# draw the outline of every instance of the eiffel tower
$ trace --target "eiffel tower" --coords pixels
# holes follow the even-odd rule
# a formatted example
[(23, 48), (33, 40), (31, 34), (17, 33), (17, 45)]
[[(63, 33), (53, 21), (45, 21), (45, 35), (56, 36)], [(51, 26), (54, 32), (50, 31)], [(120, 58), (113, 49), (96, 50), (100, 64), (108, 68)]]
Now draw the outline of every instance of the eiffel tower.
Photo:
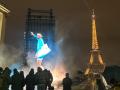
[(103, 61), (100, 51), (98, 43), (97, 35), (96, 26), (96, 20), (94, 11), (93, 9), (92, 16), (92, 48), (90, 52), (90, 59), (88, 64), (88, 68), (86, 70), (85, 75), (88, 75), (92, 73), (93, 74), (100, 74), (104, 71), (105, 67), (105, 63)]

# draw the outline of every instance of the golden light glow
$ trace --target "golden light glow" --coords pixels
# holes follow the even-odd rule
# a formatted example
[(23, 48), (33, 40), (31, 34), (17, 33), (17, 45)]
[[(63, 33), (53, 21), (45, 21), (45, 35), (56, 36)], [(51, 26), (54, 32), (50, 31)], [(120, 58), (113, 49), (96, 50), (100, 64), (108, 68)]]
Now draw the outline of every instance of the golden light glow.
[(65, 77), (65, 73), (67, 72), (65, 69), (64, 65), (61, 64), (61, 65), (56, 66), (52, 71), (52, 73), (54, 78), (53, 81), (54, 79), (53, 84), (54, 88), (57, 90), (61, 87), (63, 78)]
[(99, 54), (98, 58), (99, 56), (99, 60), (100, 64), (104, 64), (104, 63), (100, 54)]
[(97, 38), (96, 26), (95, 19), (95, 15), (92, 15), (92, 49), (99, 49)]
[(93, 64), (93, 58), (92, 53), (90, 59), (90, 64)]
[(90, 68), (87, 68), (85, 72), (85, 75), (88, 75), (90, 71)]
[(1, 5), (0, 4), (0, 9), (2, 12), (9, 13), (11, 11), (9, 10), (3, 6)]
[[(93, 10), (92, 21), (92, 49), (94, 50), (98, 50), (99, 49), (97, 37), (96, 27), (95, 16), (94, 12)], [(100, 54), (99, 52), (98, 57), (98, 59), (100, 64), (104, 64), (104, 63)], [(93, 62), (92, 58), (93, 60), (92, 55), (91, 53), (91, 55), (90, 62), (91, 63)]]
[(3, 13), (0, 12), (0, 41), (2, 38), (2, 27), (3, 17)]
[[(96, 65), (94, 66), (99, 65), (97, 66), (102, 65), (104, 68), (105, 66), (105, 65), (103, 61), (100, 53), (99, 48), (97, 37), (96, 26), (95, 15), (93, 10), (92, 19), (92, 49), (90, 59), (89, 64), (90, 66), (94, 65), (92, 66)], [(92, 69), (96, 69), (94, 68), (88, 67), (85, 72), (85, 75), (90, 73), (92, 70)], [(100, 68), (99, 67), (99, 69), (100, 69)], [(99, 70), (98, 69), (98, 71), (99, 71)], [(102, 70), (101, 69), (101, 71), (102, 71)], [(93, 71), (93, 73), (94, 73), (94, 72)]]

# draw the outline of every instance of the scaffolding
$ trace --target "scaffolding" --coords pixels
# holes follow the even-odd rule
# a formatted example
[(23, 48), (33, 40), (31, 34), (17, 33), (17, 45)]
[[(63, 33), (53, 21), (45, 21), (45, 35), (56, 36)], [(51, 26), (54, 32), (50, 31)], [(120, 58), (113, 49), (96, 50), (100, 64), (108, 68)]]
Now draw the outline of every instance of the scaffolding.
[(40, 33), (43, 35), (44, 42), (47, 43), (50, 48), (53, 49), (54, 47), (53, 48), (55, 41), (55, 16), (53, 16), (53, 11), (52, 9), (48, 10), (34, 10), (29, 8), (28, 11), (26, 21), (26, 28), (24, 34), (24, 39), (25, 43), (24, 41), (25, 47), (24, 45), (25, 49), (24, 49), (26, 54), (28, 52), (30, 51), (31, 51), (31, 50), (36, 52), (37, 42), (37, 40), (33, 37), (31, 36), (30, 32), (34, 32), (35, 34)]

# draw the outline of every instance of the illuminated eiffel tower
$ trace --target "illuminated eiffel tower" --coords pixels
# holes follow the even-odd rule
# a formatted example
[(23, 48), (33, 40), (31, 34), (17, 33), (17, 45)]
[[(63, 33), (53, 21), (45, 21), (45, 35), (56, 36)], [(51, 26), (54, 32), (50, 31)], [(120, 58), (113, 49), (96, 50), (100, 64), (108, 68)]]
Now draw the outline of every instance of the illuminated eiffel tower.
[(90, 52), (90, 58), (89, 62), (88, 67), (86, 70), (85, 75), (94, 74), (100, 74), (104, 71), (105, 67), (105, 65), (101, 56), (100, 49), (99, 48), (97, 36), (96, 27), (96, 22), (94, 10), (93, 9), (92, 18), (92, 50)]

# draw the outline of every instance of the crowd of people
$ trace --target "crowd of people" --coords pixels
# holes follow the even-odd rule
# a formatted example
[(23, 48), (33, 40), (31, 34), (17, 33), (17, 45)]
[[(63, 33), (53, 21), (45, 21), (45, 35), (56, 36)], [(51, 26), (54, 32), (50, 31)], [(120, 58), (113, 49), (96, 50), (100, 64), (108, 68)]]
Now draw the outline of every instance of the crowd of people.
[[(27, 74), (25, 78), (24, 73), (23, 71), (19, 71), (15, 68), (13, 71), (13, 72), (7, 67), (3, 70), (4, 69), (0, 67), (0, 90), (9, 90), (9, 88), (11, 88), (10, 90), (23, 90), (24, 86), (26, 86), (26, 89), (24, 90), (35, 90), (35, 86), (37, 86), (37, 90), (54, 90), (54, 87), (51, 85), (53, 81), (53, 76), (51, 72), (49, 70), (45, 69), (43, 70), (39, 67), (37, 68), (37, 72), (35, 73), (33, 68), (31, 68), (30, 73), (29, 71), (28, 76)], [(69, 77), (69, 75), (70, 74), (66, 73), (66, 77), (64, 78), (62, 83), (63, 85), (63, 90), (71, 90), (72, 81)], [(11, 74), (12, 72), (12, 76)]]

